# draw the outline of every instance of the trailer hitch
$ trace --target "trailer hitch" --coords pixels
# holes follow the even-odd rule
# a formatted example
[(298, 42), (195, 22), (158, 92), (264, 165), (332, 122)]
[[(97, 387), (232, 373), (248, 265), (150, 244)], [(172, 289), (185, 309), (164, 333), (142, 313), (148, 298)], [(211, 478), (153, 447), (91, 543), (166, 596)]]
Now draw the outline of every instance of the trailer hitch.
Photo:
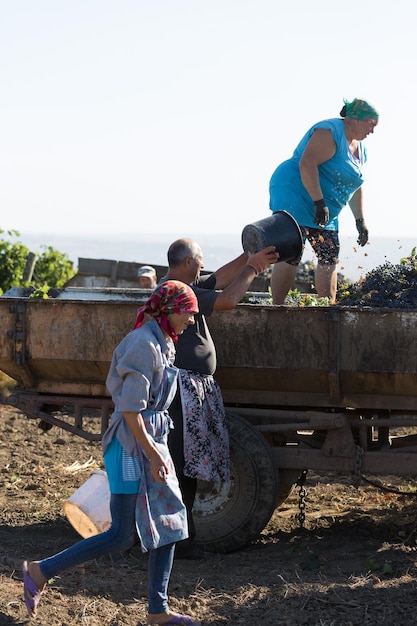
[(109, 424), (110, 416), (114, 408), (111, 398), (106, 397), (98, 398), (94, 397), (72, 396), (33, 393), (27, 391), (15, 390), (4, 402), (19, 409), (30, 418), (40, 420), (40, 427), (47, 431), (50, 427), (55, 426), (90, 441), (100, 441)]

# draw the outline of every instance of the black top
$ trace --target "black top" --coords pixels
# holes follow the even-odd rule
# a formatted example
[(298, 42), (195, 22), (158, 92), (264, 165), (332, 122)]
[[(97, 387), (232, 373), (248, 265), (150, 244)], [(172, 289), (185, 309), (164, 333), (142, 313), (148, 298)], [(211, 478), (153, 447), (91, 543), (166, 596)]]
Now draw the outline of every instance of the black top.
[(188, 326), (186, 330), (180, 335), (176, 347), (175, 365), (180, 368), (204, 374), (214, 374), (217, 365), (215, 347), (204, 316), (210, 316), (213, 310), (214, 304), (219, 292), (214, 289), (216, 282), (216, 277), (214, 273), (209, 275), (200, 277), (200, 279), (191, 285), (198, 299), (199, 313), (194, 316), (195, 324)]

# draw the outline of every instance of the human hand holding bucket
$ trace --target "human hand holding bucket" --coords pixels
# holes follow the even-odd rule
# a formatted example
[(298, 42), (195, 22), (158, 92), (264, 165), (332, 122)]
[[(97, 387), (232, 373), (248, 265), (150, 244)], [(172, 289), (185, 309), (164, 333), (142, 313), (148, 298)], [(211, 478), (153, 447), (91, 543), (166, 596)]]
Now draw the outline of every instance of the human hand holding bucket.
[(242, 245), (245, 252), (250, 255), (272, 245), (275, 249), (279, 256), (277, 262), (290, 261), (301, 255), (303, 246), (301, 231), (295, 219), (286, 211), (278, 211), (269, 217), (245, 226), (242, 232)]
[(275, 246), (271, 245), (261, 250), (250, 255), (247, 260), (246, 265), (250, 266), (258, 274), (263, 272), (269, 269), (271, 265), (277, 262), (279, 258), (279, 256), (275, 249)]

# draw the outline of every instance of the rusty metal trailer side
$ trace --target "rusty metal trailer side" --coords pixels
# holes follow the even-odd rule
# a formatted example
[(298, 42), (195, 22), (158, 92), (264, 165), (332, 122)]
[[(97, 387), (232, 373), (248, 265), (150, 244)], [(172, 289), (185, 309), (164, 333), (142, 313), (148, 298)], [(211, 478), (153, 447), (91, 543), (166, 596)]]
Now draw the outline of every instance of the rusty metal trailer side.
[(239, 307), (233, 311), (222, 313), (215, 312), (208, 322), (217, 348), (218, 366), (216, 377), (222, 389), (226, 403), (240, 403), (246, 405), (280, 407), (288, 405), (321, 408), (344, 408), (408, 410), (417, 411), (417, 310), (369, 309), (334, 307), (293, 308), (252, 305)]
[[(366, 309), (334, 307), (292, 308), (242, 304), (232, 311), (214, 312), (208, 321), (216, 345), (218, 364), (216, 375), (226, 403), (265, 407), (310, 406), (317, 409), (350, 407), (365, 409), (417, 410), (417, 353), (415, 348), (417, 337), (417, 311)], [(106, 394), (105, 379), (114, 347), (130, 329), (139, 303), (139, 290), (126, 290), (134, 300), (122, 299), (100, 300), (0, 298), (0, 369), (16, 380), (22, 388), (35, 391), (96, 396)]]

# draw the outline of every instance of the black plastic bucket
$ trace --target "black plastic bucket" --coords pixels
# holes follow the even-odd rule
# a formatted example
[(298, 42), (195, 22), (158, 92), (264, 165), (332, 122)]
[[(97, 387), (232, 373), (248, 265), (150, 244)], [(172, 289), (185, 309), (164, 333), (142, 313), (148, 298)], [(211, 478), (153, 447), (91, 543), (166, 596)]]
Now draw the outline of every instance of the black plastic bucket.
[(275, 246), (276, 250), (279, 254), (278, 262), (290, 261), (298, 257), (302, 252), (303, 247), (301, 231), (297, 222), (287, 211), (278, 211), (269, 217), (245, 226), (242, 232), (242, 245), (245, 252), (251, 254), (271, 245)]

